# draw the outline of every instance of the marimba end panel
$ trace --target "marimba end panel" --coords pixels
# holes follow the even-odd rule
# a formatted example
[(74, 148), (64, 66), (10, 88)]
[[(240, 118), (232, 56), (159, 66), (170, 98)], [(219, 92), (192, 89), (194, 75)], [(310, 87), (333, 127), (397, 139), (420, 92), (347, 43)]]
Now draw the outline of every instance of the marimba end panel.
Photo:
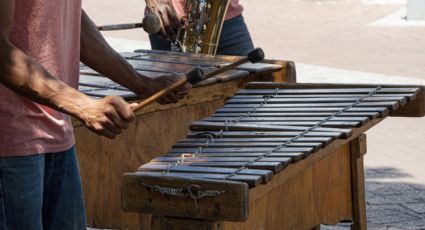
[[(250, 190), (250, 214), (247, 222), (223, 222), (223, 229), (227, 230), (266, 229), (270, 230), (293, 229), (310, 229), (320, 224), (336, 224), (342, 220), (352, 220), (352, 208), (351, 204), (352, 196), (351, 188), (350, 163), (350, 143), (346, 143), (336, 150), (324, 158), (313, 164), (315, 156), (314, 154), (296, 164), (291, 165), (279, 174), (275, 175), (274, 179), (266, 185), (257, 187)], [(296, 174), (292, 177), (290, 174)]]

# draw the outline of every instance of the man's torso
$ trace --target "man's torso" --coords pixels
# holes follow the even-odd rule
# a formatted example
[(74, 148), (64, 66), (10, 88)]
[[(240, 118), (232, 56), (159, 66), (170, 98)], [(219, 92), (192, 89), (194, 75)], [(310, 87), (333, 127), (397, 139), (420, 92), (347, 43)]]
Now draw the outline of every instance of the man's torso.
[[(42, 0), (16, 0), (14, 22), (10, 36), (11, 42), (56, 77), (73, 87), (77, 87), (78, 81), (81, 9), (81, 0), (46, 1)], [(48, 107), (37, 104), (26, 98), (18, 95), (0, 83), (0, 133), (0, 156), (14, 156), (64, 151), (74, 144), (73, 132), (69, 117)]]

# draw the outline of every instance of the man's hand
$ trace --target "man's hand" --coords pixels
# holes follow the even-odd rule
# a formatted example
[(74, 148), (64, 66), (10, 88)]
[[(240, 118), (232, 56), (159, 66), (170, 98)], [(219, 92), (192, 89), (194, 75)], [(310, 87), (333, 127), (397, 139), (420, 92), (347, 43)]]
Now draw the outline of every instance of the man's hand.
[(129, 123), (133, 121), (135, 116), (131, 109), (131, 105), (124, 101), (121, 97), (113, 96), (108, 96), (98, 100), (94, 100), (90, 99), (88, 102), (81, 106), (81, 112), (76, 116), (84, 123), (87, 128), (100, 135), (102, 135), (112, 139), (114, 137), (122, 132), (122, 130), (127, 128)]
[[(144, 83), (148, 86), (148, 90), (144, 89), (141, 88), (141, 91), (139, 95), (143, 97), (148, 97), (157, 92), (166, 88), (170, 86), (177, 81), (178, 81), (181, 76), (176, 75), (167, 75), (158, 77), (152, 80), (151, 79), (147, 80), (148, 82)], [(192, 86), (190, 83), (186, 83), (184, 86), (175, 90), (170, 92), (170, 93), (158, 100), (158, 103), (163, 104), (175, 103), (179, 100), (185, 97), (188, 93)]]
[(146, 0), (146, 4), (148, 13), (157, 15), (160, 19), (161, 25), (161, 29), (158, 33), (159, 36), (166, 39), (175, 39), (177, 34), (178, 29), (182, 26), (179, 19), (177, 14), (170, 0)]

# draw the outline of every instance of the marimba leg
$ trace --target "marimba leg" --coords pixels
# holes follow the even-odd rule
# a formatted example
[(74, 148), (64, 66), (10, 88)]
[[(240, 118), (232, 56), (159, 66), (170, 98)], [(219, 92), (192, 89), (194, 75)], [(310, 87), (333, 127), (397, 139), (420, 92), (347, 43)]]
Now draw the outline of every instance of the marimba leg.
[(366, 136), (367, 135), (363, 134), (351, 142), (351, 169), (352, 187), (353, 221), (354, 221), (350, 229), (357, 230), (363, 230), (367, 229), (366, 216), (365, 192), (364, 171), (363, 157), (366, 153)]

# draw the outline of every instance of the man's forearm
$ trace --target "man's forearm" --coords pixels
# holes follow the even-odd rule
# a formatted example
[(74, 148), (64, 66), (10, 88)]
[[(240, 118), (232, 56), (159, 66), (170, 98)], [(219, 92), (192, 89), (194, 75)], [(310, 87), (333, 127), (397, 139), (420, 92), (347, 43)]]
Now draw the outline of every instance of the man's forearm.
[(136, 72), (132, 66), (119, 54), (111, 48), (98, 30), (94, 23), (91, 20), (83, 10), (82, 14), (81, 29), (81, 61), (88, 66), (93, 69), (121, 85), (126, 87), (133, 91), (137, 92), (141, 91), (140, 87), (148, 88), (147, 79)]
[(7, 87), (21, 95), (26, 97), (41, 104), (46, 105), (73, 116), (79, 117), (81, 114), (81, 105), (87, 102), (90, 98), (67, 85), (53, 76), (47, 71), (24, 53), (8, 41), (8, 39), (4, 36), (0, 36), (0, 82)]

